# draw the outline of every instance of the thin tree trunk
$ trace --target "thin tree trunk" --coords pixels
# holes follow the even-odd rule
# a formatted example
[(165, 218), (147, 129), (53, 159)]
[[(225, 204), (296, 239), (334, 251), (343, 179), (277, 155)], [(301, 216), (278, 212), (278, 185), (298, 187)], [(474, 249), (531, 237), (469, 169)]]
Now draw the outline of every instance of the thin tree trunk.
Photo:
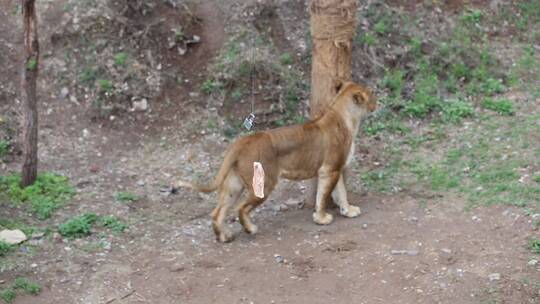
[[(337, 80), (346, 81), (352, 78), (352, 40), (356, 31), (356, 20), (357, 0), (312, 0), (310, 6), (310, 15), (312, 46), (312, 61), (310, 114), (311, 118), (318, 116), (331, 101), (335, 94), (335, 84)], [(315, 203), (317, 187), (317, 179), (313, 179), (308, 182), (305, 204), (311, 206)]]
[(36, 82), (38, 74), (39, 54), (39, 47), (37, 29), (37, 23), (35, 9), (35, 0), (21, 0), (22, 4), (24, 35), (24, 45), (21, 78), (21, 96), (23, 107), (22, 145), (23, 151), (23, 160), (21, 185), (25, 187), (34, 183), (37, 177), (37, 166), (38, 162), (37, 155), (38, 125), (37, 100), (36, 91)]

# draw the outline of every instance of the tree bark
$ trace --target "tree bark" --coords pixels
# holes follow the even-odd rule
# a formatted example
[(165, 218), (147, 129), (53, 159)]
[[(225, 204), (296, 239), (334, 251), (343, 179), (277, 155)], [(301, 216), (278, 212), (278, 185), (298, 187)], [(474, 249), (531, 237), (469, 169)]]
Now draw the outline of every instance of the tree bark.
[[(335, 81), (347, 81), (352, 79), (352, 40), (356, 31), (356, 21), (357, 0), (312, 0), (310, 6), (310, 15), (312, 46), (311, 96), (310, 105), (310, 118), (316, 118), (332, 100), (335, 95)], [(306, 205), (311, 206), (315, 204), (317, 185), (317, 178), (307, 182)]]
[(23, 160), (21, 186), (25, 187), (34, 183), (37, 177), (37, 167), (38, 163), (37, 152), (38, 128), (37, 98), (36, 93), (36, 82), (38, 74), (39, 58), (39, 48), (37, 28), (37, 22), (35, 10), (35, 0), (21, 0), (22, 4), (24, 39), (24, 45), (21, 78), (21, 96), (23, 108), (22, 142), (23, 154)]

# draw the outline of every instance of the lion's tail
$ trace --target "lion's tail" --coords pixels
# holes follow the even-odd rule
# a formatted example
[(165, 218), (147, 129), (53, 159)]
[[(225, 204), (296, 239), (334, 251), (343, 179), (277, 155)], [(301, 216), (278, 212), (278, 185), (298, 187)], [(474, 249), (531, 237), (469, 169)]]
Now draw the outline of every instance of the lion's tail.
[(193, 189), (199, 192), (207, 193), (214, 192), (222, 184), (230, 170), (236, 161), (236, 157), (240, 148), (240, 145), (233, 145), (227, 152), (223, 162), (218, 173), (212, 182), (208, 184), (202, 184), (192, 183), (184, 181), (178, 181), (175, 186), (178, 187), (184, 187)]

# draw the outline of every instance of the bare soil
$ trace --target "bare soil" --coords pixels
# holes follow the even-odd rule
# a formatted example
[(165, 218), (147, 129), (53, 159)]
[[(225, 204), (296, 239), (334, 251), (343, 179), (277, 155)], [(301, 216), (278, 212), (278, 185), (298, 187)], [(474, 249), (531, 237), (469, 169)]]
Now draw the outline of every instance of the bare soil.
[[(40, 170), (57, 172), (68, 176), (77, 189), (76, 198), (45, 224), (54, 226), (73, 216), (86, 212), (115, 215), (129, 223), (129, 229), (125, 234), (93, 235), (81, 240), (66, 240), (55, 233), (43, 240), (31, 253), (17, 252), (9, 269), (0, 269), (0, 289), (17, 277), (24, 276), (41, 284), (44, 288), (39, 296), (17, 296), (16, 303), (374, 303), (539, 303), (540, 267), (527, 265), (532, 253), (523, 246), (529, 237), (539, 234), (531, 220), (516, 207), (486, 206), (464, 211), (465, 201), (452, 195), (428, 196), (407, 190), (391, 195), (353, 189), (350, 194), (352, 203), (361, 207), (363, 212), (359, 218), (347, 219), (336, 215), (334, 223), (324, 227), (315, 225), (311, 219), (312, 209), (297, 207), (304, 197), (302, 183), (282, 182), (267, 203), (252, 214), (260, 232), (254, 236), (245, 235), (232, 217), (230, 223), (237, 236), (231, 244), (216, 243), (207, 217), (215, 204), (216, 194), (204, 195), (184, 190), (173, 196), (159, 190), (176, 178), (210, 178), (218, 167), (227, 144), (219, 131), (207, 132), (201, 127), (207, 124), (203, 97), (190, 99), (190, 93), (197, 90), (205, 78), (205, 70), (226, 40), (225, 26), (232, 11), (242, 5), (241, 1), (211, 1), (193, 5), (191, 12), (201, 20), (191, 29), (203, 40), (183, 57), (164, 57), (163, 65), (175, 73), (180, 70), (190, 82), (179, 85), (168, 81), (152, 106), (152, 115), (132, 113), (113, 121), (93, 121), (86, 108), (59, 98), (59, 89), (48, 86), (47, 72), (42, 74), (39, 158)], [(0, 0), (0, 46), (2, 65), (0, 95), (2, 116), (12, 118), (17, 89), (17, 67), (20, 26), (12, 1)], [(56, 54), (50, 41), (57, 21), (62, 18), (64, 1), (48, 1), (40, 11), (42, 52)], [(365, 166), (372, 166), (378, 143), (361, 141), (356, 157)], [(277, 31), (272, 37), (285, 38), (287, 23), (280, 24), (272, 12), (267, 22)], [(128, 191), (141, 197), (140, 201), (125, 203), (114, 200), (117, 191)], [(0, 217), (27, 217), (21, 210), (2, 203)], [(16, 157), (13, 162), (1, 165), (2, 174), (17, 171), (19, 164)], [(296, 50), (293, 40), (277, 47), (283, 50)], [(299, 16), (305, 13), (305, 3), (293, 5)], [(174, 19), (174, 12), (163, 9), (162, 13)], [(60, 55), (43, 58), (45, 63)]]

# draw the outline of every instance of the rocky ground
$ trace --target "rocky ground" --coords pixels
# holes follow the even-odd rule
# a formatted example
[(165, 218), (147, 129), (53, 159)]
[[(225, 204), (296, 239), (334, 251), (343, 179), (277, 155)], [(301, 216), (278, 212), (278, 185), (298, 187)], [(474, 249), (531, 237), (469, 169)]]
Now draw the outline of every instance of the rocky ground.
[[(208, 215), (215, 204), (216, 194), (204, 195), (181, 189), (176, 195), (163, 190), (177, 178), (209, 180), (221, 162), (221, 155), (232, 138), (241, 132), (237, 126), (250, 110), (249, 73), (255, 73), (256, 108), (260, 110), (260, 128), (299, 121), (308, 108), (309, 58), (308, 16), (305, 1), (140, 1), (86, 1), (62, 0), (38, 2), (43, 60), (39, 82), (40, 102), (39, 169), (66, 175), (77, 191), (75, 197), (51, 218), (41, 222), (19, 206), (0, 200), (0, 218), (20, 220), (30, 225), (50, 229), (0, 259), (0, 291), (18, 277), (26, 277), (42, 285), (39, 296), (17, 295), (15, 303), (356, 303), (537, 303), (540, 299), (540, 257), (526, 246), (530, 239), (538, 238), (538, 209), (525, 209), (518, 204), (470, 205), (465, 194), (455, 191), (432, 191), (419, 184), (384, 191), (359, 178), (364, 167), (375, 172), (388, 161), (388, 148), (399, 146), (395, 137), (361, 135), (350, 185), (351, 202), (363, 208), (361, 217), (350, 220), (336, 215), (334, 224), (323, 227), (313, 224), (310, 208), (301, 208), (305, 189), (302, 183), (282, 182), (267, 203), (252, 214), (260, 229), (256, 236), (245, 235), (232, 215), (229, 222), (238, 237), (230, 245), (215, 242)], [(10, 1), (0, 0), (0, 64), (4, 67), (0, 75), (0, 138), (14, 138), (17, 133), (17, 64), (21, 30), (17, 5)], [(84, 238), (68, 239), (55, 232), (57, 225), (86, 212), (119, 217), (130, 227), (122, 234), (99, 230)], [(355, 51), (354, 70), (355, 78), (376, 86), (385, 69), (368, 66), (373, 61), (406, 67), (399, 50), (387, 53), (379, 46), (366, 46)], [(540, 98), (518, 87), (509, 93), (517, 105), (519, 121), (531, 121), (531, 132), (537, 129)], [(426, 158), (445, 154), (450, 145), (482, 121), (471, 119), (463, 126), (449, 126), (447, 138), (428, 142), (419, 149)], [(20, 158), (15, 143), (0, 165), (2, 174), (18, 171)], [(416, 9), (407, 1), (388, 1), (389, 15)], [(423, 121), (406, 121), (418, 137), (433, 131)], [(450, 17), (464, 7), (460, 1), (442, 7)], [(243, 62), (252, 54), (251, 43), (257, 46), (254, 56), (257, 66), (244, 68)], [(117, 199), (120, 192), (135, 194), (138, 199), (128, 202)], [(534, 160), (527, 170), (531, 177), (540, 169)], [(531, 140), (527, 152), (539, 147)], [(444, 15), (442, 11), (431, 16), (434, 21)], [(417, 153), (404, 147), (399, 153)], [(370, 3), (360, 9), (364, 14)], [(360, 27), (373, 28), (368, 22)], [(389, 93), (378, 87), (379, 94)]]

